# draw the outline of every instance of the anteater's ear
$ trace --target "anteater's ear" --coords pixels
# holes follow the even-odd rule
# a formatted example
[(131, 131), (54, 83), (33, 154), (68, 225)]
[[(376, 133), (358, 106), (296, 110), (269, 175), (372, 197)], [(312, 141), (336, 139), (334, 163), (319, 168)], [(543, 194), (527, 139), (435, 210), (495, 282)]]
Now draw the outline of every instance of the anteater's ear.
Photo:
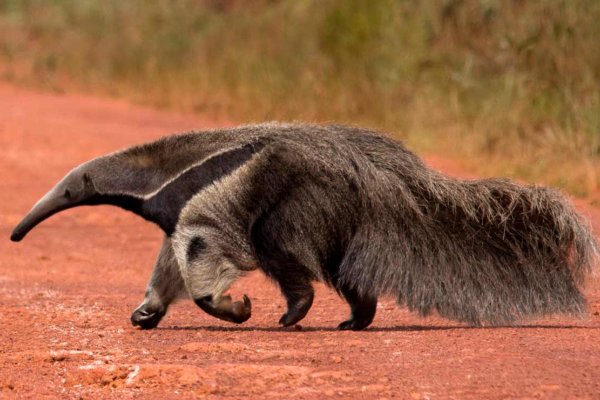
[(91, 177), (89, 173), (87, 172), (86, 171), (83, 175), (84, 189), (86, 193), (97, 192), (95, 186)]

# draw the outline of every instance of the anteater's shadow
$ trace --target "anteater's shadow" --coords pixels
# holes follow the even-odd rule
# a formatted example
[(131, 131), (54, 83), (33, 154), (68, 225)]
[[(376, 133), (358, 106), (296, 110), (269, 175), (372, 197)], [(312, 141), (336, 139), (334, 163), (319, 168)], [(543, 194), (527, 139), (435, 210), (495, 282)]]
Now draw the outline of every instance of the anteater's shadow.
[[(455, 326), (442, 326), (410, 325), (383, 327), (371, 327), (361, 331), (361, 333), (388, 332), (440, 331), (463, 330), (488, 330), (511, 329), (596, 329), (600, 330), (600, 326), (562, 325), (548, 325), (539, 324), (535, 325), (519, 325), (484, 327), (474, 327), (457, 325)], [(334, 327), (314, 327), (308, 326), (283, 328), (279, 327), (233, 326), (229, 327), (223, 326), (164, 326), (155, 328), (159, 330), (184, 331), (235, 332), (253, 332), (251, 331), (285, 333), (295, 332), (299, 333), (306, 332), (329, 332), (340, 331)]]

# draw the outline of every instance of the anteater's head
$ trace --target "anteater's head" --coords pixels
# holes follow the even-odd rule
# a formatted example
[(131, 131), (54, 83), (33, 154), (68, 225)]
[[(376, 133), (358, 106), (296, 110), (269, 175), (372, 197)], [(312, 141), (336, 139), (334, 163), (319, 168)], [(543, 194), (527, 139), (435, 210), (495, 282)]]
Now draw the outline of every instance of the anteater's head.
[(82, 205), (90, 205), (95, 203), (97, 192), (93, 182), (93, 177), (88, 167), (84, 164), (69, 173), (42, 198), (36, 203), (30, 211), (16, 227), (11, 234), (11, 241), (19, 241), (32, 229), (37, 225), (54, 214), (66, 209)]
[(179, 214), (188, 201), (198, 192), (238, 168), (252, 158), (254, 154), (265, 146), (259, 142), (242, 145), (232, 145), (227, 137), (219, 140), (208, 134), (189, 134), (169, 137), (145, 145), (137, 146), (91, 160), (75, 168), (60, 181), (41, 199), (37, 202), (12, 233), (11, 240), (19, 241), (34, 227), (51, 216), (61, 211), (78, 206), (106, 204), (116, 206), (132, 212), (156, 224), (170, 235), (175, 228)]

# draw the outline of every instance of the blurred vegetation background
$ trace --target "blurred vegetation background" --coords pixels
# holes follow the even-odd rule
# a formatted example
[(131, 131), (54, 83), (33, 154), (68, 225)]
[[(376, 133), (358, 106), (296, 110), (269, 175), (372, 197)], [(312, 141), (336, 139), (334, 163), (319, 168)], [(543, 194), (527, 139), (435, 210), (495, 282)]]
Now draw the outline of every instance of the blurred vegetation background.
[(415, 150), (456, 158), (482, 175), (503, 175), (560, 186), (581, 197), (598, 190), (600, 179), (600, 0), (260, 0), (52, 0), (0, 0), (0, 78), (17, 83), (57, 91), (81, 91), (124, 98), (153, 106), (201, 113), (238, 122), (272, 120), (336, 121), (379, 128), (407, 141)]

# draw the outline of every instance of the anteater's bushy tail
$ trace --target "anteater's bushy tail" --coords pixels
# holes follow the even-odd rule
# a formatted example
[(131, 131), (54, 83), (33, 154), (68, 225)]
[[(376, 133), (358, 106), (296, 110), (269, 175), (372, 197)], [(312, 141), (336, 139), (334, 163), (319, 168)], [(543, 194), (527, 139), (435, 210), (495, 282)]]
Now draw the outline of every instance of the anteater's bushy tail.
[(500, 179), (462, 181), (448, 178), (426, 168), (411, 175), (414, 179), (393, 194), (402, 199), (394, 216), (386, 216), (397, 221), (398, 231), (367, 225), (356, 236), (339, 270), (342, 283), (353, 285), (363, 294), (397, 296), (398, 302), (426, 316), (435, 310), (442, 316), (476, 325), (487, 324), (495, 325), (508, 324), (521, 317), (555, 313), (581, 314), (586, 308), (585, 299), (580, 290), (586, 274), (597, 260), (597, 245), (589, 229), (566, 199), (556, 190), (535, 186), (522, 186)]

